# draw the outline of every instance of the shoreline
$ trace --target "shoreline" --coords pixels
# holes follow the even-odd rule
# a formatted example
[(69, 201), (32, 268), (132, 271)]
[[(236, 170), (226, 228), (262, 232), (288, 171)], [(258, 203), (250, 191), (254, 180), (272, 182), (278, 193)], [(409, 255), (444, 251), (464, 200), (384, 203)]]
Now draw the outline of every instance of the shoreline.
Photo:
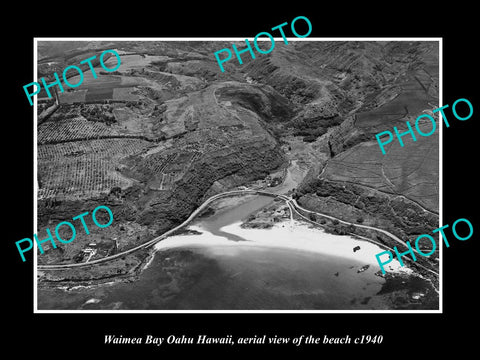
[[(169, 258), (182, 259), (184, 250), (208, 258), (219, 264), (228, 276), (235, 277), (241, 273), (230, 273), (244, 261), (252, 262), (269, 271), (268, 261), (273, 261), (272, 266), (276, 270), (274, 258), (278, 257), (283, 269), (294, 276), (296, 266), (289, 268), (296, 261), (302, 261), (302, 256), (309, 255), (310, 261), (318, 255), (318, 262), (326, 261), (327, 273), (305, 272), (305, 281), (313, 282), (315, 277), (327, 275), (327, 279), (336, 279), (340, 271), (340, 279), (350, 278), (350, 286), (342, 287), (343, 291), (352, 291), (352, 286), (364, 286), (357, 295), (353, 296), (350, 305), (344, 305), (353, 311), (364, 309), (380, 310), (437, 309), (438, 293), (431, 284), (427, 287), (423, 286), (425, 280), (411, 269), (399, 266), (394, 268), (385, 275), (381, 275), (374, 256), (378, 248), (375, 244), (346, 235), (333, 235), (303, 222), (294, 220), (292, 227), (289, 221), (278, 222), (270, 229), (242, 229), (240, 221), (220, 228), (221, 231), (248, 238), (246, 241), (233, 241), (221, 236), (211, 234), (198, 223), (189, 226), (185, 229), (201, 232), (173, 235), (156, 244), (142, 265), (137, 268), (134, 274), (125, 278), (118, 278), (99, 284), (67, 284), (54, 288), (44, 288), (46, 292), (59, 290), (75, 299), (82, 299), (81, 308), (105, 303), (104, 291), (115, 291), (115, 286), (128, 286), (127, 283), (136, 281), (145, 282), (142, 278), (144, 270), (150, 268), (146, 276), (150, 277), (158, 271), (169, 273), (173, 265), (172, 291), (176, 291), (175, 284), (186, 276), (204, 276), (195, 271), (189, 275), (189, 270), (183, 271), (184, 263), (163, 263)], [(290, 276), (276, 286), (274, 279), (265, 290), (253, 287), (254, 291), (275, 294), (277, 290), (284, 294), (281, 301), (297, 296), (309, 296), (312, 290), (299, 292), (296, 287), (290, 288), (293, 283)], [(363, 295), (366, 287), (375, 286), (380, 286), (376, 293)], [(213, 283), (224, 278), (215, 271), (211, 274)], [(247, 272), (247, 277), (239, 280), (239, 284), (256, 278)], [(184, 288), (179, 296), (185, 296), (189, 300), (188, 290)], [(265, 262), (257, 263), (265, 250), (266, 254)], [(237, 289), (231, 285), (225, 289), (230, 290)], [(194, 286), (192, 291), (199, 291)], [(360, 249), (352, 250), (359, 245)], [(169, 270), (161, 270), (166, 266)], [(135, 289), (135, 283), (130, 286)], [(308, 302), (308, 297), (303, 299)]]
[[(241, 227), (241, 221), (220, 228), (219, 230), (247, 240), (245, 241), (234, 241), (213, 234), (198, 224), (189, 225), (186, 229), (200, 232), (200, 234), (173, 235), (155, 244), (152, 256), (158, 251), (180, 247), (197, 248), (195, 247), (207, 248), (214, 255), (216, 247), (233, 247), (237, 246), (271, 248), (306, 252), (344, 258), (369, 265), (376, 272), (381, 271), (374, 255), (383, 249), (373, 243), (346, 235), (336, 235), (330, 234), (319, 228), (294, 220), (292, 224), (290, 221), (277, 222), (270, 229), (246, 229)], [(388, 273), (409, 275), (413, 274), (413, 269), (403, 266), (395, 258), (387, 267)], [(143, 266), (142, 271), (150, 265), (152, 259), (148, 260), (148, 265)], [(357, 246), (361, 248), (354, 251)]]

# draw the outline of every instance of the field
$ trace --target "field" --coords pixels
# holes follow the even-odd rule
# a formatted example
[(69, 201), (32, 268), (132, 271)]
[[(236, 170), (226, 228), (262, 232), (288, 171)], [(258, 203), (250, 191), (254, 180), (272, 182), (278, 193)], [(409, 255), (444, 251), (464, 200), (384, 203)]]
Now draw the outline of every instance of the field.
[(438, 107), (438, 101), (432, 97), (427, 93), (428, 90), (426, 86), (431, 87), (430, 83), (424, 84), (416, 77), (404, 82), (393, 99), (378, 107), (372, 110), (360, 113), (356, 115), (356, 124), (359, 128), (366, 129), (371, 132), (377, 132), (381, 129), (390, 128), (401, 125), (400, 123), (404, 124), (406, 120), (414, 119), (425, 110), (432, 110)]
[(37, 140), (38, 144), (58, 143), (61, 142), (77, 140), (94, 139), (101, 137), (119, 135), (121, 134), (103, 123), (89, 121), (81, 117), (58, 121), (48, 121), (38, 126), (38, 136)]
[[(133, 54), (129, 55), (123, 55), (122, 52), (118, 52), (121, 56), (121, 64), (118, 70), (125, 71), (133, 69), (137, 69), (146, 67), (152, 62), (166, 60), (170, 58), (166, 56), (154, 56)], [(115, 57), (111, 57), (105, 62), (105, 66), (109, 68), (113, 68), (117, 65), (117, 60)]]
[(130, 87), (117, 87), (113, 89), (112, 99), (114, 100), (135, 101), (139, 99), (139, 95), (132, 94), (132, 91), (134, 91), (134, 88)]
[[(158, 90), (163, 90), (167, 91), (173, 88), (184, 91), (189, 91), (199, 89), (205, 86), (203, 82), (193, 77), (150, 71), (145, 72), (144, 68), (148, 66), (151, 62), (167, 59), (167, 57), (159, 56), (124, 55), (120, 57), (122, 61), (118, 71), (128, 76), (120, 76), (117, 73), (113, 74), (109, 74), (99, 65), (94, 67), (97, 78), (94, 78), (91, 70), (83, 71), (83, 81), (77, 88), (71, 88), (64, 83), (61, 69), (56, 71), (61, 80), (65, 92), (61, 93), (57, 86), (60, 103), (91, 102), (102, 102), (106, 100), (114, 100), (133, 101), (138, 100), (138, 96), (131, 92), (136, 90), (136, 86), (149, 86)], [(116, 59), (113, 55), (105, 63), (106, 66), (112, 68), (116, 65)], [(69, 77), (68, 82), (74, 85), (80, 83), (80, 75)], [(48, 98), (47, 94), (42, 86), (41, 92), (38, 94), (38, 98)], [(53, 87), (49, 89), (53, 96)], [(47, 84), (52, 82), (46, 81)]]
[(148, 184), (149, 188), (157, 190), (170, 190), (175, 182), (182, 178), (188, 169), (200, 156), (200, 152), (174, 152), (170, 151), (157, 152), (144, 157), (140, 160), (136, 160), (131, 170), (130, 176), (142, 180), (145, 176), (150, 177)]
[[(438, 45), (421, 48), (421, 57), (415, 60), (416, 66), (400, 67), (401, 70), (391, 73), (392, 79), (385, 87), (381, 87), (367, 96), (363, 105), (355, 115), (354, 128), (351, 132), (361, 131), (366, 141), (356, 145), (343, 152), (339, 151), (329, 162), (322, 175), (324, 179), (351, 183), (365, 186), (385, 192), (404, 196), (416, 202), (425, 208), (438, 213), (439, 203), (439, 131), (438, 116), (435, 116), (437, 124), (434, 134), (428, 137), (422, 137), (416, 133), (416, 142), (408, 135), (403, 137), (404, 147), (401, 147), (395, 135), (393, 141), (385, 147), (387, 154), (383, 155), (375, 138), (374, 134), (387, 130), (393, 132), (394, 125), (402, 132), (406, 130), (406, 122), (409, 121), (413, 128), (417, 117), (422, 114), (430, 114), (438, 105), (439, 72), (438, 67)], [(422, 120), (419, 124), (422, 132), (429, 133), (432, 128), (431, 122)], [(394, 45), (399, 48), (407, 45), (403, 43)]]
[(96, 195), (107, 193), (114, 187), (126, 188), (132, 184), (132, 180), (128, 179), (120, 174), (116, 169), (120, 159), (130, 155), (140, 154), (152, 145), (147, 141), (134, 139), (105, 139), (103, 140), (94, 140), (70, 142), (52, 145), (38, 145), (38, 167), (39, 187), (38, 196), (39, 200), (61, 197), (71, 200), (86, 198)]
[[(92, 102), (102, 102), (105, 100), (136, 100), (128, 93), (133, 90), (136, 83), (134, 81), (126, 85), (122, 83), (122, 79), (120, 76), (112, 75), (103, 75), (99, 72), (104, 70), (101, 68), (94, 68), (98, 77), (97, 79), (94, 78), (91, 71), (84, 72), (84, 79), (81, 85), (77, 89), (80, 91), (85, 92), (85, 97), (83, 101)], [(59, 93), (60, 103), (71, 103), (79, 100), (70, 95), (68, 90), (63, 93)], [(77, 75), (69, 79), (69, 82), (73, 84), (78, 83), (80, 79)], [(126, 88), (124, 91), (118, 92), (117, 89), (122, 89)], [(65, 87), (65, 90), (70, 89), (69, 87)], [(125, 97), (121, 97), (124, 93)]]
[[(390, 194), (378, 194), (374, 189), (393, 194), (402, 194), (435, 211), (438, 207), (438, 135), (407, 143), (405, 147), (389, 145), (387, 156), (383, 156), (372, 133), (389, 129), (431, 108), (436, 96), (436, 74), (430, 75), (430, 64), (438, 60), (431, 44), (400, 44), (398, 49), (392, 45), (370, 42), (307, 43), (280, 47), (270, 56), (250, 62), (242, 67), (226, 64), (232, 70), (220, 75), (209, 46), (216, 46), (220, 43), (207, 43), (202, 47), (168, 43), (134, 43), (123, 43), (122, 64), (115, 73), (107, 73), (99, 65), (95, 68), (98, 78), (93, 78), (91, 71), (84, 71), (83, 84), (60, 95), (60, 107), (38, 129), (38, 147), (39, 199), (68, 200), (60, 202), (45, 202), (60, 214), (72, 199), (86, 201), (90, 198), (134, 186), (121, 194), (121, 213), (156, 232), (163, 231), (188, 216), (205, 196), (262, 178), (286, 165), (287, 158), (309, 172), (309, 178), (315, 178), (324, 163), (328, 163), (321, 175), (336, 187), (324, 197), (338, 198), (353, 208), (360, 203), (340, 191), (345, 181), (365, 185), (365, 205), (373, 214)], [(286, 136), (300, 135), (297, 130), (305, 131), (304, 139), (313, 131), (319, 131), (310, 142), (295, 146), (293, 141), (283, 142)], [(431, 49), (429, 61), (423, 62), (421, 53)], [(117, 65), (113, 56), (107, 62), (107, 67)], [(73, 85), (79, 81), (79, 76), (68, 79)], [(400, 197), (392, 196), (392, 202), (405, 201)], [(139, 55), (145, 52), (164, 56)], [(86, 52), (80, 52), (74, 56), (84, 57)]]
[[(88, 101), (102, 101), (113, 98), (114, 89), (127, 87), (133, 90), (137, 83), (143, 83), (132, 78), (126, 85), (121, 76), (106, 74), (104, 69), (100, 66), (94, 67), (97, 78), (94, 78), (91, 71), (83, 71), (83, 80), (78, 87), (72, 88), (65, 84), (62, 73), (56, 72), (61, 80), (64, 90), (63, 94), (57, 86), (56, 87), (59, 95), (60, 103), (68, 103)], [(79, 75), (69, 77), (68, 82), (69, 83), (74, 85), (79, 83), (81, 79)], [(42, 89), (37, 98), (48, 98), (48, 96), (42, 85)], [(118, 94), (116, 100), (131, 100), (131, 98), (120, 98)], [(53, 87), (49, 89), (53, 96)], [(52, 83), (46, 80), (47, 84)]]
[(438, 107), (438, 86), (439, 82), (438, 59), (438, 47), (436, 46), (424, 51), (422, 56), (423, 62), (421, 66), (407, 70), (403, 73), (398, 74), (392, 83), (378, 91), (375, 91), (366, 98), (365, 103), (368, 104), (366, 111), (359, 112), (356, 116), (356, 126), (370, 133), (374, 133), (403, 124), (408, 120), (413, 120), (425, 110), (432, 110)]
[(60, 94), (61, 103), (69, 104), (85, 102), (88, 89), (81, 89), (77, 90), (71, 89), (70, 90), (63, 92), (65, 93)]
[[(386, 146), (386, 155), (383, 155), (376, 141), (365, 142), (355, 146), (333, 158), (329, 161), (322, 178), (338, 181), (345, 181), (371, 187), (389, 193), (403, 195), (417, 202), (424, 207), (438, 213), (439, 201), (439, 141), (438, 130), (429, 137), (423, 137), (417, 136), (417, 141), (413, 142), (411, 138), (404, 137), (404, 147), (400, 146), (397, 140)], [(425, 128), (424, 132), (429, 132)]]

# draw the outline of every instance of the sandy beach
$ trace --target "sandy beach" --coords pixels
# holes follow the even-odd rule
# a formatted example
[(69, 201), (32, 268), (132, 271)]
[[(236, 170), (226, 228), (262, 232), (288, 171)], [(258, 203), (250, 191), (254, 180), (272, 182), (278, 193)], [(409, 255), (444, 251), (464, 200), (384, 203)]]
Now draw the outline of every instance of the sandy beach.
[[(250, 229), (241, 227), (241, 221), (221, 227), (222, 235), (214, 235), (197, 223), (187, 228), (201, 233), (171, 236), (155, 245), (156, 251), (148, 264), (133, 282), (121, 282), (99, 287), (72, 289), (68, 291), (57, 289), (43, 289), (40, 306), (44, 309), (59, 308), (94, 309), (229, 310), (380, 310), (414, 308), (423, 306), (418, 297), (425, 297), (425, 307), (429, 309), (438, 307), (435, 294), (426, 281), (414, 275), (411, 270), (400, 266), (397, 261), (392, 261), (389, 271), (397, 276), (384, 278), (378, 276), (380, 268), (376, 263), (375, 254), (382, 250), (378, 246), (352, 237), (329, 234), (298, 221), (277, 222), (271, 229)], [(231, 238), (246, 240), (236, 241)]]
[[(232, 241), (220, 236), (214, 235), (204, 229), (199, 225), (192, 225), (187, 228), (202, 233), (195, 235), (178, 235), (170, 237), (154, 245), (157, 251), (179, 247), (187, 247), (191, 248), (200, 247), (204, 248), (212, 255), (230, 255), (235, 256), (235, 247), (246, 247), (283, 248), (345, 258), (371, 266), (371, 271), (380, 271), (375, 255), (383, 250), (377, 245), (348, 236), (343, 236), (325, 233), (322, 229), (314, 228), (298, 221), (287, 221), (276, 223), (271, 229), (250, 229), (242, 228), (240, 221), (223, 227), (221, 231), (232, 234), (245, 239), (245, 241)], [(394, 260), (385, 267), (387, 271), (392, 272), (413, 273), (410, 269), (400, 266), (398, 260)], [(353, 249), (359, 245), (360, 249), (354, 252)]]

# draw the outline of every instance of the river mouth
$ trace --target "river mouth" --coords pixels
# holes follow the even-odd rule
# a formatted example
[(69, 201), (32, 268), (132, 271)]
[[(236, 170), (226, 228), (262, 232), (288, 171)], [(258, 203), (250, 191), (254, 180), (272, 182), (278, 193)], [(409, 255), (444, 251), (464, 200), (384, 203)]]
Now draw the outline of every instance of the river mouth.
[(248, 216), (253, 214), (265, 207), (273, 203), (273, 198), (268, 196), (256, 195), (251, 198), (234, 206), (228, 206), (220, 210), (217, 210), (213, 215), (193, 223), (215, 236), (220, 236), (232, 241), (247, 241), (249, 240), (230, 232), (226, 231), (225, 227), (239, 221), (244, 221)]
[(238, 245), (221, 247), (189, 246), (168, 249), (158, 252), (151, 264), (134, 283), (121, 283), (89, 289), (78, 289), (67, 292), (59, 290), (41, 290), (43, 294), (39, 301), (39, 309), (116, 310), (263, 310), (369, 309), (370, 298), (381, 289), (383, 280), (368, 272), (357, 273), (360, 264), (317, 254), (299, 251)]
[[(366, 245), (353, 254), (348, 239), (344, 239), (345, 249), (338, 245), (339, 255), (346, 249), (350, 252), (344, 256), (333, 255), (327, 240), (313, 249), (313, 242), (303, 239), (300, 244), (271, 244), (275, 239), (259, 239), (263, 232), (274, 231), (276, 237), (288, 224), (279, 224), (275, 229), (243, 229), (247, 232), (255, 231), (256, 238), (240, 234), (249, 241), (239, 242), (213, 235), (204, 230), (201, 235), (176, 235), (159, 244), (153, 260), (134, 282), (124, 282), (90, 288), (65, 291), (57, 289), (41, 289), (39, 297), (38, 309), (115, 310), (209, 311), (222, 310), (228, 311), (249, 310), (271, 311), (362, 310), (391, 310), (406, 305), (391, 303), (391, 292), (385, 291), (388, 280), (377, 275), (377, 268), (372, 264), (366, 264), (364, 257), (368, 255)], [(395, 289), (402, 283), (405, 289), (402, 299), (408, 302), (415, 288), (420, 294), (429, 285), (421, 279), (407, 275), (396, 278)], [(241, 226), (237, 223), (229, 226), (226, 233), (235, 233)], [(309, 232), (313, 234), (316, 230), (302, 227), (304, 234)]]
[[(58, 289), (40, 290), (39, 309), (118, 310), (229, 310), (233, 311), (242, 310), (286, 311), (293, 310), (390, 310), (390, 304), (384, 301), (386, 296), (378, 296), (386, 283), (385, 279), (377, 275), (378, 267), (367, 261), (375, 244), (324, 233), (299, 222), (284, 221), (269, 229), (244, 229), (239, 221), (221, 228), (230, 236), (214, 235), (198, 224), (190, 227), (194, 234), (172, 236), (157, 244), (154, 258), (134, 282), (63, 291)], [(246, 240), (240, 242), (229, 239), (232, 233)], [(354, 252), (353, 247), (359, 244), (361, 249)]]
[[(155, 245), (155, 253), (149, 263), (133, 282), (119, 282), (87, 288), (71, 289), (67, 291), (59, 289), (38, 289), (38, 309), (42, 309), (199, 311), (222, 310), (232, 311), (243, 310), (281, 311), (352, 310), (438, 309), (438, 297), (433, 292), (429, 283), (413, 275), (411, 270), (401, 267), (396, 260), (392, 261), (390, 269), (396, 274), (393, 279), (380, 276), (380, 270), (374, 255), (382, 250), (375, 244), (347, 236), (330, 234), (305, 222), (291, 219), (286, 203), (268, 196), (249, 195), (218, 200), (212, 204), (215, 213), (197, 219), (180, 234), (169, 236)], [(277, 213), (277, 218), (264, 228), (252, 228), (244, 225), (248, 218), (271, 220)], [(425, 303), (416, 300), (423, 297), (430, 297)]]

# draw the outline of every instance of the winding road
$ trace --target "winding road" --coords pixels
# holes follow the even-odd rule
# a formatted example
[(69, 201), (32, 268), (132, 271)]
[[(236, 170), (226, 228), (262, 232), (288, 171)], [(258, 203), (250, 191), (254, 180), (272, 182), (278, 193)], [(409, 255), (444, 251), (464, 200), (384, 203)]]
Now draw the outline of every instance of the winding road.
[[(302, 207), (293, 199), (285, 195), (281, 195), (261, 190), (237, 190), (220, 193), (209, 198), (196, 209), (183, 223), (155, 238), (135, 247), (113, 255), (92, 261), (83, 263), (65, 264), (37, 265), (37, 270), (55, 270), (89, 266), (105, 262), (121, 257), (138, 250), (147, 248), (169, 236), (186, 226), (208, 206), (214, 201), (224, 197), (239, 195), (262, 195), (274, 197), (278, 197), (285, 201), (290, 210), (290, 221), (292, 222), (294, 212), (305, 219), (311, 221), (298, 211), (299, 210), (328, 218), (339, 222), (345, 224), (367, 229), (378, 231), (388, 236), (406, 247), (406, 243), (393, 234), (385, 230), (370, 226), (352, 223), (345, 221), (329, 215), (308, 210)], [(438, 272), (430, 269), (420, 264), (415, 264), (438, 276)], [(419, 253), (414, 249), (415, 252)]]
[[(407, 244), (396, 236), (385, 230), (369, 226), (351, 223), (347, 222), (331, 216), (312, 211), (306, 209), (297, 204), (295, 200), (292, 199), (288, 201), (294, 202), (295, 206), (291, 206), (297, 214), (306, 220), (313, 222), (307, 218), (302, 214), (298, 212), (297, 208), (301, 209), (301, 210), (306, 212), (315, 214), (336, 220), (342, 223), (355, 226), (360, 228), (364, 228), (374, 230), (381, 232), (390, 237), (397, 242), (402, 244), (407, 248)], [(416, 261), (416, 265), (438, 276), (439, 276), (439, 273), (420, 264)], [(378, 245), (383, 247), (387, 247), (390, 251), (394, 249), (388, 247), (384, 244), (381, 244), (368, 238), (362, 237), (363, 238)], [(414, 252), (422, 256), (424, 255), (419, 254), (416, 250), (412, 248)], [(315, 223), (321, 226), (321, 225), (315, 222)], [(352, 235), (358, 235), (352, 233)]]
[[(390, 196), (394, 196), (394, 198), (401, 198), (406, 201), (415, 203), (418, 206), (424, 211), (436, 216), (440, 216), (439, 215), (438, 211), (436, 211), (426, 208), (416, 200), (412, 199), (400, 194), (393, 192), (388, 192), (374, 187), (369, 185), (357, 183), (352, 181), (346, 180), (334, 180), (326, 178), (321, 178), (321, 173), (317, 178), (321, 180), (325, 180), (329, 182), (340, 183), (349, 183), (359, 187), (363, 187), (374, 191), (383, 194), (385, 194)], [(323, 173), (327, 167), (326, 165), (321, 172)]]
[[(91, 261), (87, 263), (63, 264), (40, 265), (36, 266), (38, 270), (52, 270), (88, 266), (112, 260), (123, 256), (138, 250), (150, 247), (159, 241), (173, 234), (174, 232), (179, 230), (187, 225), (200, 213), (212, 202), (223, 197), (246, 194), (256, 194), (260, 192), (253, 190), (236, 190), (218, 194), (209, 198), (188, 217), (183, 223), (155, 238), (135, 247), (116, 254), (99, 259)], [(277, 196), (274, 194), (267, 193), (272, 196)]]

